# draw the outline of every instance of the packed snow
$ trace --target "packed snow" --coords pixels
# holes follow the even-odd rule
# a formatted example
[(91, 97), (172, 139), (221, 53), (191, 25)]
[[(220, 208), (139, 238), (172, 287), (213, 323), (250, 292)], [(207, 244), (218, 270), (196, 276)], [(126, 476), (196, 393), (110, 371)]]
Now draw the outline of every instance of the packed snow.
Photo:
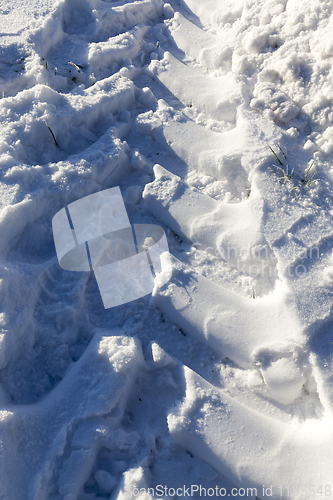
[(320, 499), (333, 497), (333, 322), (332, 309), (333, 287), (333, 3), (327, 0), (115, 0), (15, 0), (1, 2), (0, 115), (0, 227), (1, 285), (0, 340), (0, 500), (152, 500), (156, 498)]

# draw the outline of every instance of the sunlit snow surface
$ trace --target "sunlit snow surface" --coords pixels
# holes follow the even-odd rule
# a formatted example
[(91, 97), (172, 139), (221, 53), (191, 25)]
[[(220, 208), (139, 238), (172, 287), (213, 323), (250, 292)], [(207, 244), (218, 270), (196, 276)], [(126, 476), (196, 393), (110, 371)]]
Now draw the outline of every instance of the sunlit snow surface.
[[(1, 1), (0, 114), (0, 283), (2, 307), (0, 313), (0, 500), (115, 500), (205, 497), (316, 499), (333, 497), (333, 361), (333, 194), (333, 40), (333, 4), (328, 1), (174, 0), (104, 1), (100, 0), (26, 1)], [(173, 269), (171, 280), (157, 274), (153, 294), (105, 310), (94, 272), (63, 270), (58, 262), (52, 228), (52, 217), (76, 201), (119, 185), (130, 225), (159, 225), (166, 233)], [(76, 215), (85, 233), (94, 233), (93, 221), (84, 222), (84, 210)], [(162, 254), (162, 272), (170, 256)]]
[(55, 4), (54, 0), (32, 0), (28, 2), (24, 2), (23, 0), (2, 0), (0, 4), (0, 21), (1, 43), (2, 47), (14, 43), (21, 44), (27, 34), (28, 37), (30, 30), (38, 26), (45, 16), (49, 14), (52, 11)]

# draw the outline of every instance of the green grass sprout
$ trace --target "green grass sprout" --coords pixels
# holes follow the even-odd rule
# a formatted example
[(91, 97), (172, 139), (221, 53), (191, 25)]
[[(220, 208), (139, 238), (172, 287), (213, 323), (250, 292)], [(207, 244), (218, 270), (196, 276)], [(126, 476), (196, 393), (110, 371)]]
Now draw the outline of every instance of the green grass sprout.
[[(293, 168), (290, 172), (288, 164), (283, 169), (284, 165), (283, 163), (277, 154), (270, 145), (267, 145), (279, 163), (279, 165), (273, 165), (277, 168), (282, 172), (283, 176), (283, 180), (287, 181), (291, 180), (294, 172)], [(314, 179), (315, 172), (311, 177), (308, 177), (310, 172), (319, 156), (316, 156), (306, 170), (304, 175), (301, 181), (305, 186), (310, 187), (312, 183), (317, 181), (320, 179)], [(286, 160), (288, 158), (279, 145), (277, 146), (283, 155)], [(300, 189), (296, 186), (294, 186), (293, 189)]]
[(309, 178), (307, 178), (310, 171), (318, 158), (318, 156), (314, 158), (310, 165), (306, 170), (304, 175), (302, 179), (302, 182), (305, 183), (305, 186), (309, 187), (312, 183), (318, 181), (318, 179), (313, 179), (315, 173)]
[[(280, 159), (277, 154), (272, 148), (272, 147), (268, 145), (268, 146), (275, 157), (278, 161), (280, 165), (275, 165), (282, 173), (285, 181), (286, 180), (291, 180), (294, 170), (293, 168), (291, 171), (290, 173), (289, 171), (289, 167), (287, 164), (285, 171), (282, 167), (280, 167), (284, 165), (282, 161)], [(285, 158), (287, 159), (286, 155), (285, 154), (279, 145), (278, 146), (279, 148)]]
[(276, 153), (271, 147), (272, 146), (268, 145), (269, 148), (274, 155), (275, 157), (278, 161), (281, 166), (283, 165), (283, 163), (279, 158)]
[(287, 157), (283, 150), (282, 149), (278, 143), (277, 145), (278, 147), (282, 153), (285, 159), (287, 159)]

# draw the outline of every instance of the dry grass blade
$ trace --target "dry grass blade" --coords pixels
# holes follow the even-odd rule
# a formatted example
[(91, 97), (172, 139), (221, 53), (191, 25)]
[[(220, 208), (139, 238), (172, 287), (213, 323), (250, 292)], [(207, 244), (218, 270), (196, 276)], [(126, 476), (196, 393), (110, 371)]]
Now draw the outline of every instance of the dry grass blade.
[(82, 66), (78, 65), (71, 61), (69, 61), (68, 64), (70, 64), (76, 68), (78, 72), (79, 73), (80, 73), (80, 69), (82, 69)]
[(58, 143), (57, 142), (54, 134), (52, 130), (48, 124), (47, 123), (45, 119), (44, 120), (44, 121), (53, 138), (54, 142), (57, 147), (59, 147)]

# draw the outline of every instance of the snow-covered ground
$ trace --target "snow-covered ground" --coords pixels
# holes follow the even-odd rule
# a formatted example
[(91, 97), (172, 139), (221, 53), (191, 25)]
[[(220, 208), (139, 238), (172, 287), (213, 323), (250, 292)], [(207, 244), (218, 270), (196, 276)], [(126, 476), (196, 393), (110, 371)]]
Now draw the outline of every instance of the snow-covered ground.
[[(164, 0), (28, 0), (5, 0), (0, 3), (1, 41), (0, 76), (0, 189), (1, 325), (0, 368), (0, 500), (118, 500), (168, 498), (320, 499), (333, 497), (333, 191), (333, 2), (326, 0)], [(171, 256), (172, 276), (167, 276), (169, 254), (163, 254), (152, 294), (106, 309), (96, 278), (107, 280), (108, 274), (63, 269), (58, 262), (52, 226), (54, 216), (78, 200), (119, 185), (128, 218), (125, 225), (160, 225), (165, 232)]]

